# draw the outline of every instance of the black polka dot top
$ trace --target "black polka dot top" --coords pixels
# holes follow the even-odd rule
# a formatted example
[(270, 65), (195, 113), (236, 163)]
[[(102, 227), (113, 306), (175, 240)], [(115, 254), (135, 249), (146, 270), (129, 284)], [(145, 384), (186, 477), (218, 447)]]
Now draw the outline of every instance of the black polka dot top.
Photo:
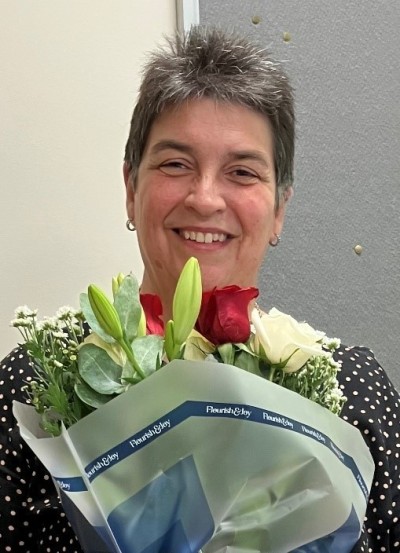
[[(0, 369), (0, 551), (6, 553), (79, 553), (83, 551), (62, 509), (51, 478), (43, 466), (20, 437), (18, 428), (12, 413), (12, 400), (28, 402), (21, 389), (26, 381), (32, 378), (33, 372), (25, 356), (20, 349), (16, 349), (1, 362)], [(341, 416), (361, 432), (374, 458), (376, 469), (361, 537), (352, 553), (400, 552), (400, 399), (387, 376), (375, 359), (371, 351), (365, 348), (341, 348), (335, 354), (342, 367), (339, 377), (341, 388), (348, 399)]]

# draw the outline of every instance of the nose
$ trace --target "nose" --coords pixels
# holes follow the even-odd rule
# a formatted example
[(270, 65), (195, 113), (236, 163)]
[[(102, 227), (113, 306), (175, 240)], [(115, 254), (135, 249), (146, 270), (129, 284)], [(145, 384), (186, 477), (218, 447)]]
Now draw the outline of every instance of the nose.
[(202, 175), (195, 179), (191, 184), (191, 186), (185, 199), (185, 205), (186, 207), (195, 211), (200, 215), (207, 218), (215, 213), (223, 211), (226, 207), (226, 205), (221, 184), (218, 181), (217, 177), (210, 175)]

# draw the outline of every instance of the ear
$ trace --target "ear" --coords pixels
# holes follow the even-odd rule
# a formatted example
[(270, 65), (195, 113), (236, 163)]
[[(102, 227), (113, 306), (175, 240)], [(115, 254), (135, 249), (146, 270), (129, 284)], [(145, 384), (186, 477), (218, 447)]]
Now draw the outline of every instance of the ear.
[(134, 186), (131, 173), (130, 166), (127, 162), (124, 162), (123, 167), (123, 173), (125, 185), (126, 193), (126, 209), (128, 218), (134, 221), (134, 211), (135, 193)]
[(286, 208), (286, 203), (282, 201), (275, 213), (275, 218), (273, 230), (273, 236), (271, 236), (271, 239), (276, 235), (280, 236), (282, 232), (285, 214)]
[(285, 192), (275, 212), (275, 219), (273, 233), (274, 233), (271, 239), (276, 235), (280, 236), (282, 232), (283, 227), (287, 204), (293, 194), (293, 187), (289, 187)]

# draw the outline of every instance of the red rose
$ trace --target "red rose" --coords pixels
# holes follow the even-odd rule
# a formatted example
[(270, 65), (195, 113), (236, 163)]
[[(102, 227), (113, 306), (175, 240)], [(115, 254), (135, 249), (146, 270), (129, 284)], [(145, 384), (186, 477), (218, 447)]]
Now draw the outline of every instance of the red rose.
[(248, 310), (249, 302), (257, 297), (259, 293), (258, 289), (253, 287), (245, 288), (241, 288), (235, 285), (231, 285), (220, 289), (215, 288), (214, 290), (203, 293), (202, 305), (195, 328), (199, 332), (208, 340), (215, 345), (221, 345), (225, 343), (245, 343), (248, 339), (250, 335), (250, 324)]
[(164, 323), (162, 317), (162, 306), (160, 298), (156, 295), (150, 294), (140, 294), (140, 301), (146, 317), (146, 328), (147, 334), (154, 334), (164, 336)]

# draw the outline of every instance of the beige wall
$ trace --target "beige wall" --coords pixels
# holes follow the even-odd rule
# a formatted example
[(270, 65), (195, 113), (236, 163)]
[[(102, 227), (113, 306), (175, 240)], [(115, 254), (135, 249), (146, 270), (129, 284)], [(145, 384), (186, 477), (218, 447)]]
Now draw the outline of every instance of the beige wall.
[(68, 0), (12, 1), (0, 0), (0, 145), (1, 226), (0, 239), (1, 256), (0, 281), (0, 359), (14, 346), (18, 338), (18, 332), (8, 326), (17, 305), (25, 304), (38, 309), (41, 315), (52, 315), (61, 304), (78, 305), (78, 295), (91, 281), (108, 288), (111, 276), (120, 271), (134, 271), (140, 278), (142, 267), (134, 235), (125, 230), (124, 190), (121, 169), (121, 160), (138, 83), (139, 69), (147, 51), (160, 41), (163, 34), (171, 32), (176, 26), (175, 0)]

